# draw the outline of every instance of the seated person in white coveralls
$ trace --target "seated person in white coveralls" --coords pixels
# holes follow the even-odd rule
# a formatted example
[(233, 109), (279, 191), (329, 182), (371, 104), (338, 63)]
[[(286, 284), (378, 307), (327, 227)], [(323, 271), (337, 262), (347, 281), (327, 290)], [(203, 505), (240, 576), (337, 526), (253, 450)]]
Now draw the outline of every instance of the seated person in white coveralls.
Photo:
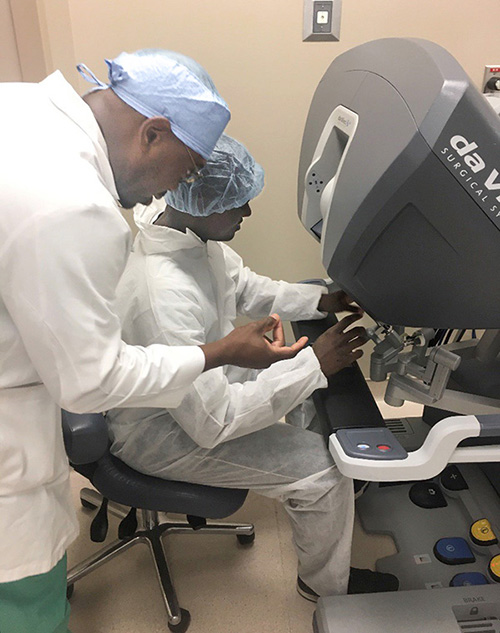
[[(134, 217), (140, 230), (125, 272), (118, 287), (117, 311), (122, 320), (124, 340), (132, 344), (198, 345), (221, 338), (233, 329), (236, 316), (260, 317), (277, 311), (284, 320), (322, 319), (325, 310), (359, 312), (346, 317), (293, 359), (281, 361), (266, 370), (250, 370), (229, 366), (213, 369), (197, 377), (180, 406), (170, 409), (144, 408), (112, 410), (108, 415), (113, 453), (133, 468), (153, 476), (222, 487), (248, 488), (260, 494), (281, 500), (290, 518), (298, 559), (298, 593), (311, 600), (324, 595), (392, 590), (397, 588), (396, 577), (364, 570), (349, 569), (354, 510), (352, 481), (339, 473), (321, 435), (301, 427), (309, 422), (311, 407), (298, 408), (316, 389), (327, 387), (327, 377), (355, 361), (363, 353), (358, 348), (366, 342), (364, 327), (346, 328), (360, 318), (359, 309), (351, 305), (343, 291), (326, 296), (324, 287), (275, 281), (249, 271), (235, 251), (223, 243), (232, 239), (243, 219), (251, 214), (249, 203), (263, 188), (263, 170), (240, 143), (223, 134), (196, 183), (181, 184), (175, 192), (168, 192), (166, 210), (148, 208)], [(279, 420), (294, 409), (288, 425)]]

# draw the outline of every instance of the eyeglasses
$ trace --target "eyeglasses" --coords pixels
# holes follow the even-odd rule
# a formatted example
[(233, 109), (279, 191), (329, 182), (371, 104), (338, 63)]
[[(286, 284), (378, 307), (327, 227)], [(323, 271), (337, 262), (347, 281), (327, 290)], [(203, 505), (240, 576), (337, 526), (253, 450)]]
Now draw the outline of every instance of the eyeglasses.
[(201, 171), (202, 167), (200, 167), (196, 164), (192, 155), (187, 145), (184, 145), (188, 154), (193, 165), (193, 168), (185, 177), (181, 178), (179, 182), (182, 183), (191, 184), (196, 181), (202, 177)]

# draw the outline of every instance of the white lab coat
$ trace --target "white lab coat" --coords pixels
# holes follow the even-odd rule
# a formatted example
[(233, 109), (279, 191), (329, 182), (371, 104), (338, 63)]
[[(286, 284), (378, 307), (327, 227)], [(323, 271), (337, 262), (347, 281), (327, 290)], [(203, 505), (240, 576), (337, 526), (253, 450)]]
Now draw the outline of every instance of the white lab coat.
[[(117, 310), (122, 320), (124, 340), (136, 344), (165, 343), (171, 345), (200, 344), (216, 340), (232, 331), (236, 315), (258, 318), (277, 311), (283, 320), (320, 318), (325, 315), (317, 310), (319, 300), (325, 289), (315, 285), (292, 284), (258, 275), (243, 265), (241, 258), (226, 244), (210, 241), (205, 243), (189, 230), (185, 234), (176, 230), (153, 224), (152, 208), (135, 219), (140, 229), (128, 264), (117, 291)], [(179, 406), (167, 413), (147, 408), (111, 412), (108, 416), (114, 441), (113, 450), (129, 461), (139, 462), (144, 471), (157, 470), (153, 460), (162, 460), (161, 450), (148, 449), (145, 454), (134, 438), (137, 433), (147, 438), (148, 423), (161, 414), (164, 439), (174, 452), (176, 443), (176, 436), (185, 432), (201, 447), (208, 448), (272, 425), (316, 390), (328, 384), (312, 348), (307, 348), (292, 359), (280, 362), (263, 371), (248, 370), (230, 366), (213, 369), (198, 377)], [(134, 459), (133, 450), (142, 452)], [(161, 439), (157, 437), (155, 445), (161, 444)]]
[(114, 406), (177, 406), (191, 382), (204, 370), (204, 354), (198, 347), (169, 349), (162, 346), (132, 347), (122, 342), (120, 324), (114, 310), (115, 290), (129, 254), (130, 232), (117, 204), (117, 195), (104, 139), (90, 109), (58, 72), (39, 84), (1, 84), (0, 89), (1, 116), (0, 125), (1, 160), (0, 169), (0, 583), (46, 572), (58, 562), (78, 531), (70, 497), (68, 464), (62, 440), (60, 406), (75, 412), (102, 411)]

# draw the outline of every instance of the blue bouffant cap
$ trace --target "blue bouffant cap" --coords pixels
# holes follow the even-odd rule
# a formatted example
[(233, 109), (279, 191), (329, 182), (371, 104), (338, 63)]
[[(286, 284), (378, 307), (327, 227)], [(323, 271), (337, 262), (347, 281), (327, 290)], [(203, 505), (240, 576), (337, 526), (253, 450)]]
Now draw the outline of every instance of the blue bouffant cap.
[(222, 213), (227, 210), (241, 207), (261, 193), (264, 186), (264, 170), (254, 159), (244, 145), (224, 133), (219, 140), (210, 158), (200, 172), (200, 178), (192, 183), (181, 182), (176, 189), (167, 193), (165, 197), (167, 204), (179, 211), (195, 216), (208, 216), (214, 213)]
[(84, 64), (79, 64), (77, 68), (84, 78), (101, 88), (111, 88), (120, 99), (147, 118), (159, 116), (169, 119), (172, 132), (184, 143), (207, 160), (230, 118), (229, 108), (218, 93), (208, 73), (196, 61), (177, 53), (159, 49), (147, 49), (130, 54), (122, 53), (114, 60), (105, 60), (108, 67), (109, 84), (102, 83), (96, 77)]

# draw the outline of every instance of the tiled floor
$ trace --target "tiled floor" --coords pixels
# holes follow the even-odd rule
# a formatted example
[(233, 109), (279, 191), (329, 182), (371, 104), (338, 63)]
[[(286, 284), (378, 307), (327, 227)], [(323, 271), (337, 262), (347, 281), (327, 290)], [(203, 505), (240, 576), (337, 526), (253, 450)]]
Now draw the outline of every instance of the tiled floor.
[[(232, 536), (173, 535), (164, 539), (180, 604), (191, 612), (192, 621), (188, 633), (310, 633), (314, 605), (301, 598), (295, 591), (296, 563), (287, 516), (279, 503), (250, 493), (245, 505), (231, 519), (255, 523), (256, 539), (251, 547), (240, 546)], [(168, 633), (164, 607), (158, 588), (155, 572), (146, 546), (138, 545), (75, 584), (70, 625), (72, 633)], [(389, 537), (367, 536), (357, 523), (355, 527), (352, 565), (373, 568), (376, 559), (394, 552), (394, 545)], [(81, 532), (68, 554), (70, 566), (82, 560), (100, 547), (89, 540), (89, 526), (93, 513), (79, 509)], [(402, 410), (382, 407), (385, 416), (411, 415), (420, 409), (411, 404)], [(80, 508), (78, 492), (87, 481), (74, 472), (72, 478), (75, 503)], [(116, 538), (117, 520), (111, 517), (108, 541)]]

